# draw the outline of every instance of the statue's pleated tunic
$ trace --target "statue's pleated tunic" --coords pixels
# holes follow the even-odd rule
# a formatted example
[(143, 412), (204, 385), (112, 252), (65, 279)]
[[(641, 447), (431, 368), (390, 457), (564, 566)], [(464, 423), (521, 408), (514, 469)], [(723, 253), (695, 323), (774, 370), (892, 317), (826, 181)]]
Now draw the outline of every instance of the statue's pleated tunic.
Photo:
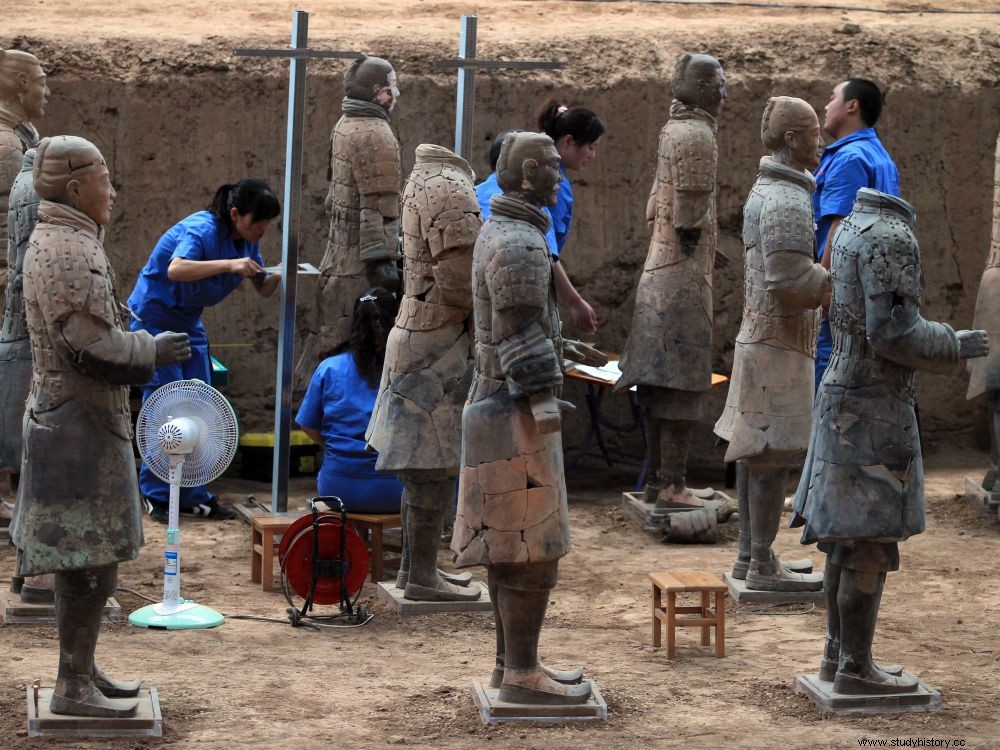
[(561, 433), (540, 434), (528, 404), (531, 394), (558, 393), (562, 383), (562, 343), (549, 254), (544, 238), (550, 220), (539, 208), (512, 196), (498, 195), (491, 200), (491, 217), (483, 226), (476, 244), (473, 262), (473, 297), (476, 347), (475, 370), (463, 417), (462, 454), (458, 508), (451, 545), (459, 566), (556, 561), (568, 553), (570, 544)]

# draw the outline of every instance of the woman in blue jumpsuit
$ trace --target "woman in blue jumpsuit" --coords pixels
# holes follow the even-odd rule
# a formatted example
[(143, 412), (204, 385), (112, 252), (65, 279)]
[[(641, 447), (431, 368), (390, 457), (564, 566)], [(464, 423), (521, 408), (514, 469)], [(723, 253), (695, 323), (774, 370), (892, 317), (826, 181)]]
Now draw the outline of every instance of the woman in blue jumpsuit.
[[(151, 382), (143, 386), (143, 401), (162, 385), (179, 380), (196, 378), (211, 383), (209, 343), (201, 318), (204, 308), (219, 304), (248, 277), (262, 296), (271, 296), (281, 281), (278, 274), (266, 275), (258, 244), (271, 222), (280, 212), (280, 205), (269, 185), (262, 179), (246, 178), (235, 184), (225, 184), (218, 189), (209, 208), (191, 215), (176, 224), (161, 237), (141, 272), (127, 304), (131, 312), (131, 330), (145, 330), (155, 335), (165, 330), (188, 333), (193, 357), (184, 363), (158, 367)], [(180, 503), (181, 513), (218, 519), (234, 517), (234, 512), (219, 505), (204, 486), (181, 488)], [(143, 464), (140, 470), (139, 483), (149, 514), (156, 520), (166, 524), (169, 488)]]
[(324, 447), (323, 462), (318, 478), (318, 495), (339, 497), (350, 512), (371, 513), (399, 513), (402, 486), (394, 475), (378, 474), (375, 469), (377, 453), (366, 451), (365, 434), (375, 405), (384, 361), (386, 341), (392, 328), (398, 306), (394, 296), (383, 288), (371, 289), (355, 301), (350, 341), (346, 348), (325, 358), (314, 373), (295, 420), (311, 439)]
[(583, 335), (593, 335), (597, 329), (597, 319), (594, 310), (577, 291), (560, 262), (560, 257), (572, 224), (573, 212), (573, 192), (567, 171), (580, 171), (596, 155), (597, 147), (606, 129), (605, 122), (590, 109), (580, 106), (568, 106), (553, 98), (543, 106), (538, 115), (538, 129), (553, 139), (560, 156), (562, 179), (556, 204), (549, 208), (555, 240), (555, 248), (550, 247), (553, 257), (553, 278), (558, 299), (569, 306), (572, 321)]

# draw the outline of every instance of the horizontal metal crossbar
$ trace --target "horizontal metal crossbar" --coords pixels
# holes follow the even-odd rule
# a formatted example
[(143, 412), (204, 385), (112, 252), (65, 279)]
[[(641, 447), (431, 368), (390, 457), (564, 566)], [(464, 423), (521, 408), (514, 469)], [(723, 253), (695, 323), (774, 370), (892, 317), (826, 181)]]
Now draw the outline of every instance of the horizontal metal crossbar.
[(544, 61), (504, 61), (482, 60), (474, 58), (457, 58), (438, 61), (436, 67), (449, 69), (470, 68), (509, 69), (561, 69), (565, 67), (565, 63)]
[(245, 56), (304, 59), (315, 58), (335, 58), (354, 59), (362, 56), (361, 52), (345, 51), (331, 51), (300, 49), (250, 49), (243, 48), (234, 50), (234, 54), (238, 56)]

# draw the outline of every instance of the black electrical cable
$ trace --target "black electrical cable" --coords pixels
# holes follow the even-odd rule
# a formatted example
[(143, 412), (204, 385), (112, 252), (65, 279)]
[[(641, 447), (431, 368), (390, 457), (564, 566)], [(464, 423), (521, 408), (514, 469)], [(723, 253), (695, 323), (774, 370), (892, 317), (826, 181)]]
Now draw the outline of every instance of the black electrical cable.
[[(925, 8), (876, 8), (864, 6), (849, 6), (832, 4), (780, 3), (754, 2), (746, 0), (628, 0), (630, 1), (674, 5), (698, 6), (741, 7), (758, 9), (795, 10), (812, 10), (858, 12), (895, 15), (914, 14), (951, 14), (960, 15), (983, 14), (1000, 14), (1000, 9), (975, 10), (971, 9), (952, 9), (931, 7)], [(576, 0), (580, 2), (601, 2), (605, 3), (620, 2), (624, 0)]]

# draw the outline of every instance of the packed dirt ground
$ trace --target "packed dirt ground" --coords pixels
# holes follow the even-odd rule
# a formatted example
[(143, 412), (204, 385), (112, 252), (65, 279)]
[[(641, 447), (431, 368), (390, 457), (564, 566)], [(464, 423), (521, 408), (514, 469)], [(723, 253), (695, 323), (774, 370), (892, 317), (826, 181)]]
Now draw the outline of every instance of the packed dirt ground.
[[(711, 546), (666, 546), (642, 531), (619, 510), (620, 490), (635, 480), (631, 474), (610, 473), (593, 465), (570, 476), (570, 508), (574, 549), (563, 561), (542, 637), (542, 658), (556, 666), (581, 664), (610, 704), (606, 723), (483, 726), (471, 697), (470, 681), (488, 677), (493, 655), (492, 617), (468, 614), (399, 618), (377, 599), (369, 582), (361, 597), (376, 617), (365, 628), (320, 633), (276, 623), (230, 619), (221, 628), (205, 631), (151, 632), (120, 623), (105, 627), (97, 654), (100, 665), (118, 675), (140, 675), (159, 690), (165, 729), (161, 740), (101, 741), (110, 750), (141, 748), (370, 748), (398, 745), (429, 748), (541, 748), (642, 747), (847, 749), (865, 737), (962, 739), (970, 749), (997, 747), (998, 737), (1000, 585), (996, 572), (1000, 525), (956, 497), (968, 473), (978, 474), (987, 457), (969, 455), (929, 461), (927, 532), (902, 545), (902, 571), (889, 576), (875, 645), (877, 659), (903, 664), (944, 693), (940, 713), (826, 719), (790, 688), (794, 673), (817, 669), (824, 629), (824, 611), (799, 605), (767, 610), (728, 603), (725, 659), (698, 645), (697, 629), (681, 633), (675, 661), (651, 646), (649, 572), (663, 569), (725, 571), (735, 555), (735, 536)], [(284, 618), (285, 598), (249, 582), (249, 526), (242, 522), (184, 522), (183, 594), (227, 613)], [(14, 750), (39, 746), (25, 735), (25, 687), (35, 679), (52, 680), (58, 655), (54, 627), (3, 627), (0, 635), (0, 746)], [(159, 598), (163, 527), (146, 521), (147, 545), (138, 561), (122, 566), (120, 586)], [(215, 488), (231, 503), (268, 492), (266, 485), (226, 478)], [(823, 555), (799, 545), (797, 532), (783, 529), (776, 544), (780, 555), (809, 555), (821, 567)], [(309, 479), (295, 480), (293, 505), (312, 493)], [(146, 603), (124, 591), (119, 598), (127, 612)], [(0, 571), (12, 569), (13, 550), (0, 550)], [(96, 741), (63, 741), (59, 748), (94, 748)]]

